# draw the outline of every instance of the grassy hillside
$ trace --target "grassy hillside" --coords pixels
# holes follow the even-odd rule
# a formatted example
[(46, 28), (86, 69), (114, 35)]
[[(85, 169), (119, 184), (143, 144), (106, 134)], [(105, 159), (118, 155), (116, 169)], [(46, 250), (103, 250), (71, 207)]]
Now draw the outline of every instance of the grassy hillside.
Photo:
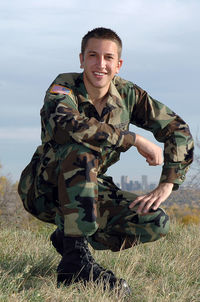
[(0, 235), (0, 301), (19, 302), (25, 301), (38, 302), (59, 302), (64, 301), (75, 302), (118, 302), (122, 301), (145, 302), (200, 302), (200, 225), (193, 225), (183, 226), (173, 222), (168, 236), (156, 242), (144, 245), (140, 245), (129, 250), (117, 253), (113, 253), (108, 251), (102, 252), (92, 251), (93, 255), (100, 264), (113, 270), (117, 275), (126, 279), (132, 288), (132, 296), (127, 301), (122, 298), (116, 298), (115, 293), (103, 292), (101, 288), (90, 285), (85, 288), (80, 284), (71, 286), (67, 288), (56, 288), (56, 268), (60, 257), (49, 243), (49, 236), (53, 229), (52, 226), (46, 225), (42, 223), (32, 224), (23, 229), (13, 226), (1, 226)]

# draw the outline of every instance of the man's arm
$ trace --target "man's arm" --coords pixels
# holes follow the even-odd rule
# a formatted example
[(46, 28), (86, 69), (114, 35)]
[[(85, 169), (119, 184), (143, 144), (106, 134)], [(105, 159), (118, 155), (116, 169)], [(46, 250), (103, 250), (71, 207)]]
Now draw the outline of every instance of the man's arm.
[(189, 167), (193, 160), (193, 156), (194, 142), (188, 126), (181, 118), (166, 106), (158, 101), (149, 96), (146, 92), (139, 87), (135, 86), (133, 98), (136, 100), (132, 109), (132, 113), (131, 122), (136, 125), (142, 128), (152, 132), (157, 141), (164, 143), (164, 163), (161, 176), (160, 183), (173, 183), (173, 190), (178, 188), (184, 181), (186, 172), (187, 172)]
[(138, 151), (142, 156), (146, 158), (146, 162), (151, 166), (161, 165), (163, 162), (163, 153), (162, 148), (161, 148), (140, 135), (136, 134), (135, 137), (135, 142), (134, 144)]
[[(137, 213), (146, 213), (150, 211), (150, 209), (156, 210), (169, 196), (173, 190), (178, 188), (183, 182), (185, 178), (185, 175), (193, 159), (193, 152), (194, 144), (188, 125), (177, 115), (166, 106), (152, 98), (143, 90), (137, 86), (135, 86), (135, 97), (136, 101), (132, 113), (132, 123), (136, 125), (152, 132), (158, 141), (164, 143), (164, 163), (160, 180), (160, 183), (156, 189), (149, 193), (139, 197), (130, 204), (130, 209), (137, 205)], [(147, 146), (139, 146), (138, 151), (143, 155), (139, 150), (151, 147), (148, 143)], [(160, 156), (160, 151), (155, 149), (154, 149), (158, 157)], [(159, 163), (158, 159), (156, 163)]]
[[(132, 208), (138, 205), (137, 212), (141, 214), (142, 213), (148, 213), (150, 209), (156, 210), (160, 205), (163, 202), (168, 198), (172, 191), (173, 185), (172, 183), (161, 183), (156, 189), (149, 193), (145, 195), (139, 196), (128, 206)], [(143, 137), (137, 134), (136, 133), (135, 144), (135, 145), (138, 151), (142, 156), (146, 158), (147, 163), (151, 166), (161, 165), (163, 162), (163, 153), (162, 148), (149, 141)]]
[(113, 149), (117, 148), (124, 152), (134, 145), (135, 139), (135, 133), (128, 131), (123, 131), (118, 128), (115, 128), (113, 125), (98, 121), (95, 117), (89, 118), (81, 115), (78, 110), (77, 105), (71, 97), (67, 95), (57, 94), (52, 94), (48, 92), (46, 95), (44, 105), (41, 111), (41, 116), (43, 128), (43, 141), (48, 140), (52, 140), (58, 144), (62, 144), (76, 142), (82, 144), (91, 149), (100, 153), (104, 147), (113, 148)]

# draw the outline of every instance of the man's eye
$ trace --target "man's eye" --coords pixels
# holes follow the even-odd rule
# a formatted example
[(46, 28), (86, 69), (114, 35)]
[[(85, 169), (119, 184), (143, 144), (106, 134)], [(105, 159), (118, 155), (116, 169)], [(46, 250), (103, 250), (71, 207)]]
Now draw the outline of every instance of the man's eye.
[(107, 56), (108, 61), (109, 60), (112, 60), (114, 58), (111, 56)]

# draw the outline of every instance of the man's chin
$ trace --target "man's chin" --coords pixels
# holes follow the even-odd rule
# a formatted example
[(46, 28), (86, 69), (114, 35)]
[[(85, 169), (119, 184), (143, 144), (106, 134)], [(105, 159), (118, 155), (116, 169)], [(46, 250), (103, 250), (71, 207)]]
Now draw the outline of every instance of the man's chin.
[(106, 79), (100, 79), (98, 80), (91, 77), (90, 78), (86, 77), (85, 78), (85, 82), (87, 83), (91, 86), (97, 89), (101, 89), (107, 87), (108, 85), (108, 88), (110, 84), (107, 80), (106, 82)]
[(96, 88), (100, 88), (98, 89), (103, 88), (107, 86), (106, 83), (98, 82), (92, 82), (92, 86)]

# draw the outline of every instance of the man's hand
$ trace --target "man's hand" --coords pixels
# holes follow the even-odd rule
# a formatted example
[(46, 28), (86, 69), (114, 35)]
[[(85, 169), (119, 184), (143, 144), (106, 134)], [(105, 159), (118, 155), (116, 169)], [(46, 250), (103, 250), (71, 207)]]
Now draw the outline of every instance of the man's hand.
[(158, 187), (151, 192), (147, 194), (142, 196), (138, 196), (129, 206), (129, 208), (133, 208), (137, 205), (138, 205), (137, 212), (139, 214), (144, 214), (148, 213), (151, 209), (156, 210), (157, 210), (161, 203), (162, 203), (168, 198), (172, 191), (173, 185), (172, 183), (160, 183)]
[(150, 166), (152, 166), (161, 165), (163, 162), (163, 155), (162, 148), (161, 148), (143, 137), (137, 134), (136, 133), (135, 143), (136, 144), (134, 144), (138, 151), (142, 156), (146, 158), (146, 160)]

